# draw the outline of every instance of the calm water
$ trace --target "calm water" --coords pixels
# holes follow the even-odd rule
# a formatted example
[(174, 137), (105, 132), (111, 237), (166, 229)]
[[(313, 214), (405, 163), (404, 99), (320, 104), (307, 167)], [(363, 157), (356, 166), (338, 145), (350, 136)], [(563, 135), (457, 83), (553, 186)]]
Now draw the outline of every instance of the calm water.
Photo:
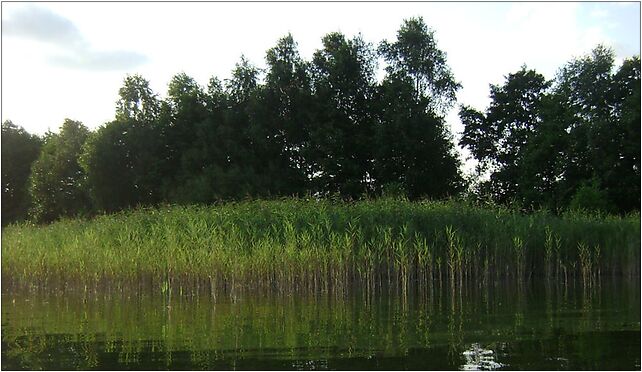
[(19, 293), (2, 290), (2, 369), (364, 369), (430, 369), (640, 369), (640, 280), (635, 283), (603, 282), (598, 288), (586, 289), (580, 285), (555, 287), (533, 284), (522, 286), (495, 286), (491, 288), (442, 289), (427, 293), (404, 296), (388, 294), (369, 299), (359, 296), (340, 298), (328, 295), (312, 297), (242, 298), (214, 302), (207, 297), (175, 297), (170, 300), (160, 295), (130, 295), (119, 293), (88, 295), (69, 293)]

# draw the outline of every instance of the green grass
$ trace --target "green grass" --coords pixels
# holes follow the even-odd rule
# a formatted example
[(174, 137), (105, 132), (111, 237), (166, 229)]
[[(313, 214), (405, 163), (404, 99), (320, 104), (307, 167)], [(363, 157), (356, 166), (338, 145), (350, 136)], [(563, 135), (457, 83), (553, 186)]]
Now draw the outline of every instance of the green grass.
[(67, 219), (46, 226), (12, 225), (2, 230), (2, 274), (4, 280), (23, 285), (45, 285), (86, 286), (131, 284), (156, 288), (162, 291), (207, 290), (214, 296), (221, 290), (227, 293), (242, 289), (276, 291), (329, 291), (344, 292), (356, 286), (370, 291), (391, 286), (404, 289), (445, 283), (458, 284), (502, 279), (522, 281), (540, 277), (562, 282), (576, 277), (588, 282), (600, 276), (639, 276), (640, 263), (640, 214), (623, 217), (571, 214), (561, 217), (543, 212), (526, 215), (499, 208), (484, 208), (460, 202), (415, 202), (387, 199), (349, 203), (326, 201), (289, 199), (278, 201), (251, 201), (213, 206), (171, 206), (135, 210), (97, 217), (91, 220)]

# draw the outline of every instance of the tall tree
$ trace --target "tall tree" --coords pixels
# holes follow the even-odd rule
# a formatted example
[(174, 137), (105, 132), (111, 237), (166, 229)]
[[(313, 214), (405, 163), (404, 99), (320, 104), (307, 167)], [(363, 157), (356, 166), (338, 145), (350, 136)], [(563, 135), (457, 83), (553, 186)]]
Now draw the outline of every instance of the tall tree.
[(265, 115), (260, 116), (266, 131), (267, 156), (272, 158), (266, 166), (273, 175), (272, 179), (278, 182), (272, 186), (273, 192), (279, 195), (301, 194), (306, 186), (308, 174), (304, 154), (309, 144), (309, 132), (311, 120), (310, 114), (311, 100), (311, 80), (309, 70), (309, 66), (300, 56), (297, 49), (297, 45), (292, 36), (288, 35), (278, 40), (277, 44), (266, 52), (267, 70), (265, 88), (261, 97), (261, 107)]
[(123, 85), (119, 90), (119, 99), (116, 105), (116, 120), (133, 120), (137, 122), (152, 122), (158, 117), (161, 107), (157, 96), (149, 86), (149, 82), (140, 75), (128, 75), (124, 80)]
[(138, 205), (151, 204), (160, 200), (160, 186), (163, 175), (161, 167), (163, 159), (160, 129), (157, 124), (161, 106), (157, 97), (151, 90), (147, 81), (138, 75), (125, 77), (123, 87), (119, 90), (120, 98), (117, 103), (116, 118), (98, 129), (87, 142), (81, 160), (82, 166), (87, 175), (87, 185), (96, 208), (105, 211), (114, 211)]
[(228, 97), (228, 108), (225, 115), (224, 126), (221, 130), (223, 144), (222, 148), (226, 157), (226, 162), (221, 168), (219, 184), (224, 195), (229, 195), (236, 198), (255, 195), (265, 189), (261, 183), (265, 179), (256, 174), (261, 170), (256, 167), (258, 151), (257, 147), (264, 145), (260, 140), (262, 127), (257, 126), (257, 98), (260, 93), (259, 77), (260, 71), (243, 56), (240, 61), (236, 64), (231, 77), (225, 81), (225, 90)]
[(31, 166), (38, 157), (42, 143), (41, 139), (38, 136), (30, 134), (23, 128), (12, 123), (8, 120), (2, 123), (2, 132), (1, 136), (2, 146), (2, 224), (5, 225), (9, 223), (21, 220), (27, 217), (30, 201), (28, 189), (28, 182)]
[(310, 148), (307, 155), (311, 165), (312, 181), (317, 191), (324, 193), (339, 193), (344, 196), (355, 198), (371, 190), (373, 178), (372, 171), (372, 142), (375, 119), (372, 107), (376, 83), (374, 77), (376, 64), (375, 53), (372, 47), (359, 36), (349, 40), (341, 33), (330, 33), (323, 38), (323, 48), (315, 52), (313, 59), (314, 125), (310, 131)]
[(623, 212), (639, 208), (640, 172), (639, 158), (640, 118), (640, 67), (639, 56), (626, 61), (614, 75), (614, 55), (610, 49), (598, 45), (589, 55), (575, 59), (563, 66), (552, 83), (533, 71), (522, 70), (508, 76), (504, 86), (491, 86), (491, 104), (484, 115), (468, 107), (461, 107), (460, 114), (465, 130), (460, 144), (469, 148), (473, 154), (491, 173), (486, 186), (497, 201), (504, 202), (515, 199), (528, 207), (545, 206), (556, 210), (588, 203), (587, 207)]
[(206, 94), (194, 79), (183, 73), (174, 76), (169, 83), (166, 103), (167, 115), (161, 120), (166, 154), (164, 161), (164, 193), (167, 198), (173, 201), (191, 201), (193, 191), (198, 191), (189, 185), (193, 177), (198, 177), (202, 171), (204, 166), (199, 150), (195, 145), (198, 133), (197, 128), (207, 119)]
[(572, 60), (563, 67), (557, 77), (556, 93), (566, 98), (563, 104), (569, 118), (567, 130), (570, 138), (564, 188), (566, 200), (570, 200), (578, 190), (592, 180), (596, 180), (591, 187), (599, 187), (608, 197), (610, 207), (623, 211), (639, 208), (639, 151), (640, 139), (639, 104), (640, 78), (639, 57), (627, 60), (614, 75), (614, 52), (610, 49), (599, 45), (588, 55)]
[(51, 134), (47, 136), (38, 159), (33, 163), (30, 179), (30, 193), (33, 204), (31, 212), (34, 219), (41, 222), (51, 221), (61, 216), (73, 216), (90, 210), (91, 202), (85, 186), (85, 174), (79, 163), (82, 148), (89, 134), (89, 130), (80, 122), (66, 119), (63, 124), (58, 134)]
[(565, 99), (557, 94), (552, 93), (542, 96), (540, 113), (542, 122), (535, 128), (522, 152), (519, 168), (518, 187), (518, 198), (525, 207), (533, 209), (543, 207), (554, 211), (566, 208), (567, 202), (564, 198), (564, 188), (563, 182), (568, 162), (568, 149), (570, 142), (570, 137), (567, 132), (569, 117), (561, 102)]
[(562, 105), (567, 114), (567, 131), (570, 136), (568, 152), (568, 163), (566, 168), (564, 184), (564, 199), (569, 201), (577, 189), (587, 180), (599, 176), (595, 167), (599, 161), (598, 156), (598, 150), (600, 146), (596, 141), (600, 141), (598, 131), (608, 125), (611, 117), (611, 108), (609, 102), (609, 92), (611, 84), (611, 72), (614, 62), (613, 52), (602, 46), (598, 46), (588, 55), (574, 59), (561, 68), (556, 78), (555, 93), (563, 98)]
[(602, 140), (596, 143), (596, 154), (594, 158), (596, 162), (596, 171), (600, 176), (601, 184), (608, 196), (614, 207), (621, 211), (628, 211), (640, 208), (640, 60), (637, 56), (626, 60), (611, 77), (611, 86), (609, 90), (609, 105), (612, 111), (608, 121), (602, 121), (596, 131)]
[(454, 103), (456, 99), (456, 92), (461, 86), (455, 80), (446, 60), (446, 53), (438, 48), (434, 35), (434, 31), (428, 28), (422, 17), (405, 19), (397, 33), (397, 39), (393, 44), (383, 40), (379, 47), (379, 51), (389, 65), (385, 68), (390, 76), (409, 77), (414, 85), (415, 100), (423, 100), (425, 105), (432, 111), (441, 114), (447, 111)]
[(487, 168), (491, 170), (490, 180), (488, 186), (494, 198), (502, 203), (520, 197), (520, 178), (527, 145), (533, 138), (538, 127), (542, 121), (542, 100), (546, 91), (550, 84), (542, 75), (523, 66), (517, 73), (507, 75), (504, 85), (491, 85), (491, 104), (484, 115), (469, 107), (462, 106), (460, 110), (460, 117), (465, 127), (460, 144), (470, 149), (472, 153), (481, 163), (483, 169)]
[(451, 136), (442, 115), (454, 103), (456, 91), (460, 86), (455, 80), (447, 64), (445, 53), (437, 47), (433, 31), (428, 29), (422, 18), (412, 18), (404, 21), (397, 35), (397, 40), (391, 43), (383, 40), (378, 50), (387, 63), (386, 76), (379, 89), (378, 102), (379, 122), (377, 128), (375, 141), (376, 145), (375, 158), (377, 184), (381, 187), (387, 184), (399, 184), (405, 189), (410, 197), (441, 197), (455, 193), (461, 188), (462, 178), (459, 172), (460, 165)]
[(640, 167), (641, 119), (640, 108), (641, 94), (640, 73), (641, 65), (640, 56), (635, 56), (624, 61), (614, 77), (613, 97), (615, 101), (615, 115), (617, 119), (614, 139), (618, 149), (617, 169), (608, 182), (611, 187), (611, 197), (618, 209), (622, 211), (636, 210), (640, 208), (640, 182), (641, 178)]
[(254, 118), (253, 107), (257, 95), (259, 70), (243, 58), (236, 64), (231, 77), (223, 82), (216, 78), (210, 79), (204, 99), (205, 119), (194, 124), (195, 140), (185, 154), (182, 164), (187, 165), (193, 170), (180, 184), (177, 201), (207, 203), (222, 200), (234, 199), (256, 194), (259, 187), (253, 164), (256, 162), (256, 154), (250, 135), (251, 122)]

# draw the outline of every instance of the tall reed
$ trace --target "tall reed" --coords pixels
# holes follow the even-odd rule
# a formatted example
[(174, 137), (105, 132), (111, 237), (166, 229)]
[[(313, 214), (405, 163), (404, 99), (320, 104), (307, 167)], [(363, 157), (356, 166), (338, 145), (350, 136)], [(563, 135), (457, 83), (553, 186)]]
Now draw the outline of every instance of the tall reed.
[(22, 224), (5, 227), (2, 232), (2, 276), (10, 282), (43, 287), (50, 285), (73, 287), (137, 285), (164, 291), (204, 291), (213, 295), (233, 296), (240, 291), (294, 292), (329, 292), (343, 296), (356, 286), (370, 291), (397, 290), (406, 293), (416, 287), (440, 286), (445, 282), (456, 287), (471, 281), (547, 279), (561, 281), (613, 276), (638, 277), (640, 264), (640, 214), (623, 217), (573, 214), (557, 216), (543, 212), (526, 215), (500, 208), (491, 209), (454, 201), (432, 201), (414, 202), (386, 199), (346, 203), (323, 200), (288, 199), (269, 201), (249, 201), (211, 206), (161, 206), (99, 216), (91, 220), (67, 219), (45, 226)]

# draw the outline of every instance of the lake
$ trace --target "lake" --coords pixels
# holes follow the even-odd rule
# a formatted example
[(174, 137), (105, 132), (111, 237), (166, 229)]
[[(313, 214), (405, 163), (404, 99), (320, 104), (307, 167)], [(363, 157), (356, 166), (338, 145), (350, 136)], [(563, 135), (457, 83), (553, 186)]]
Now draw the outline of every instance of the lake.
[(537, 369), (554, 370), (563, 369), (640, 369), (640, 281), (606, 280), (587, 288), (579, 281), (564, 285), (533, 280), (523, 285), (494, 284), (483, 286), (473, 283), (460, 288), (436, 287), (429, 291), (402, 294), (390, 291), (368, 296), (358, 294), (342, 295), (329, 293), (313, 295), (257, 294), (213, 299), (206, 295), (167, 294), (125, 290), (93, 291), (57, 291), (9, 289), (2, 285), (2, 370), (31, 369), (102, 369), (258, 369), (262, 370), (371, 369), (396, 370)]

